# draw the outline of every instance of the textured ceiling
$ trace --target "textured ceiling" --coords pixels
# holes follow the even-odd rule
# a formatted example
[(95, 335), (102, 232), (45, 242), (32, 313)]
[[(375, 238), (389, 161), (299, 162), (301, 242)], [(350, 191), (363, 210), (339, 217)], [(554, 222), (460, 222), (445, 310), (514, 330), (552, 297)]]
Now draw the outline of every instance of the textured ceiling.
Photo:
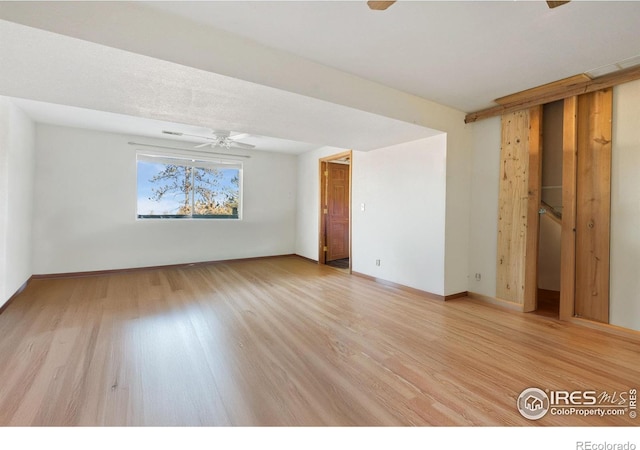
[[(109, 47), (0, 20), (0, 60), (4, 64), (0, 73), (0, 95), (161, 121), (174, 123), (173, 131), (188, 131), (196, 127), (228, 130), (301, 142), (300, 152), (307, 149), (309, 144), (368, 150), (427, 137), (439, 133), (434, 130), (308, 97)], [(87, 123), (93, 116), (112, 124), (98, 123), (93, 128), (114, 127), (123, 121), (115, 116), (91, 114), (84, 117), (81, 126), (90, 127)], [(81, 113), (70, 111), (58, 120), (67, 124), (74, 116), (81, 117)], [(161, 134), (162, 125), (156, 125), (157, 137), (166, 137)]]
[[(386, 11), (370, 11), (364, 1), (146, 2), (0, 2), (0, 94), (166, 122), (181, 126), (223, 129), (303, 142), (294, 152), (306, 151), (307, 143), (368, 150), (430, 136), (437, 132), (425, 126), (443, 130), (462, 113), (491, 106), (492, 99), (640, 55), (640, 2), (600, 2), (575, 0), (551, 11), (543, 1), (491, 2), (434, 1), (430, 2), (399, 1)], [(49, 114), (50, 121), (64, 114)], [(428, 100), (457, 109), (436, 106)]]
[[(212, 130), (208, 128), (157, 120), (136, 116), (126, 115), (69, 106), (10, 97), (11, 101), (36, 122), (71, 127), (154, 138), (160, 138), (180, 142), (181, 148), (189, 148), (187, 143), (193, 146), (208, 141), (192, 136), (174, 136), (163, 133), (164, 130), (186, 133), (201, 136), (212, 136)], [(318, 148), (318, 144), (307, 143), (276, 138), (270, 136), (248, 135), (237, 141), (247, 144), (255, 145), (256, 150), (281, 153), (300, 154)]]
[(352, 74), (468, 112), (490, 106), (493, 99), (640, 55), (640, 2), (634, 1), (575, 1), (551, 10), (544, 1), (400, 1), (385, 11), (370, 11), (364, 1), (305, 1), (149, 2), (144, 5), (165, 11), (242, 36), (267, 46), (286, 51)]

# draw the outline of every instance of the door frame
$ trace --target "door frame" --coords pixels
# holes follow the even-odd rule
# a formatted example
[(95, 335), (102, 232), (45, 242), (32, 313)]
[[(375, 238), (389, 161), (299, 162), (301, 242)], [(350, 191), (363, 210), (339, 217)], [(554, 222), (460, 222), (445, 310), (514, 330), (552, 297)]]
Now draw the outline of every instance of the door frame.
[(349, 273), (352, 273), (352, 177), (353, 165), (352, 150), (348, 150), (343, 152), (325, 157), (319, 159), (319, 194), (320, 192), (318, 215), (319, 224), (318, 253), (318, 264), (326, 264), (326, 253), (325, 249), (326, 243), (326, 229), (325, 210), (327, 206), (327, 164), (332, 161), (349, 159), (349, 200), (348, 204), (349, 210)]

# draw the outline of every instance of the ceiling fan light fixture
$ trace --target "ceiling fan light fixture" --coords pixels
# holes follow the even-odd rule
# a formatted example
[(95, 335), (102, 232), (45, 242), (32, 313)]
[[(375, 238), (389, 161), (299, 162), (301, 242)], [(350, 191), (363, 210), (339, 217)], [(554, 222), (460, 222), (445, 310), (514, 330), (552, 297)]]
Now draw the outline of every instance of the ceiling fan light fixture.
[(215, 144), (216, 146), (221, 147), (227, 149), (231, 149), (231, 145), (232, 141), (231, 141), (227, 138), (223, 138), (225, 137), (218, 139), (216, 143)]

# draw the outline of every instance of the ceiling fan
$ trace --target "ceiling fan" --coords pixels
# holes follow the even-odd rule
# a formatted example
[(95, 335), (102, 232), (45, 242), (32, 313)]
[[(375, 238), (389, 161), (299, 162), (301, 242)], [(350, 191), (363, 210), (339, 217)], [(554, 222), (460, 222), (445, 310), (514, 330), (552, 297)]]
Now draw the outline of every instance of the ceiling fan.
[(211, 130), (212, 136), (206, 136), (166, 130), (162, 130), (162, 133), (175, 136), (185, 136), (194, 137), (207, 140), (207, 142), (197, 145), (193, 148), (198, 149), (210, 146), (211, 148), (220, 147), (228, 149), (234, 148), (247, 149), (252, 149), (256, 147), (253, 145), (239, 142), (237, 141), (250, 135), (246, 133), (239, 134), (232, 136), (230, 131), (218, 130)]
[[(367, 2), (370, 9), (375, 10), (386, 10), (397, 1), (375, 1), (371, 0)], [(552, 1), (548, 0), (546, 2), (549, 8), (555, 8), (564, 4), (569, 3), (570, 0), (558, 1)]]

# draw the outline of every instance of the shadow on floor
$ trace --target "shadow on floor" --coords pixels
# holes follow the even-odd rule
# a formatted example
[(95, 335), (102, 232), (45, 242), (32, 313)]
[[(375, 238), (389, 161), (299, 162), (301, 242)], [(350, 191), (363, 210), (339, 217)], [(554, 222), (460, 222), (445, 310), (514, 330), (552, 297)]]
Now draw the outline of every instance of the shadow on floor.
[(343, 258), (345, 259), (340, 259), (331, 261), (327, 261), (326, 264), (327, 266), (343, 269), (348, 269), (349, 267), (349, 258)]
[(552, 291), (543, 289), (538, 289), (538, 302), (537, 307), (536, 314), (557, 318), (559, 317), (559, 308), (560, 292), (556, 291)]

